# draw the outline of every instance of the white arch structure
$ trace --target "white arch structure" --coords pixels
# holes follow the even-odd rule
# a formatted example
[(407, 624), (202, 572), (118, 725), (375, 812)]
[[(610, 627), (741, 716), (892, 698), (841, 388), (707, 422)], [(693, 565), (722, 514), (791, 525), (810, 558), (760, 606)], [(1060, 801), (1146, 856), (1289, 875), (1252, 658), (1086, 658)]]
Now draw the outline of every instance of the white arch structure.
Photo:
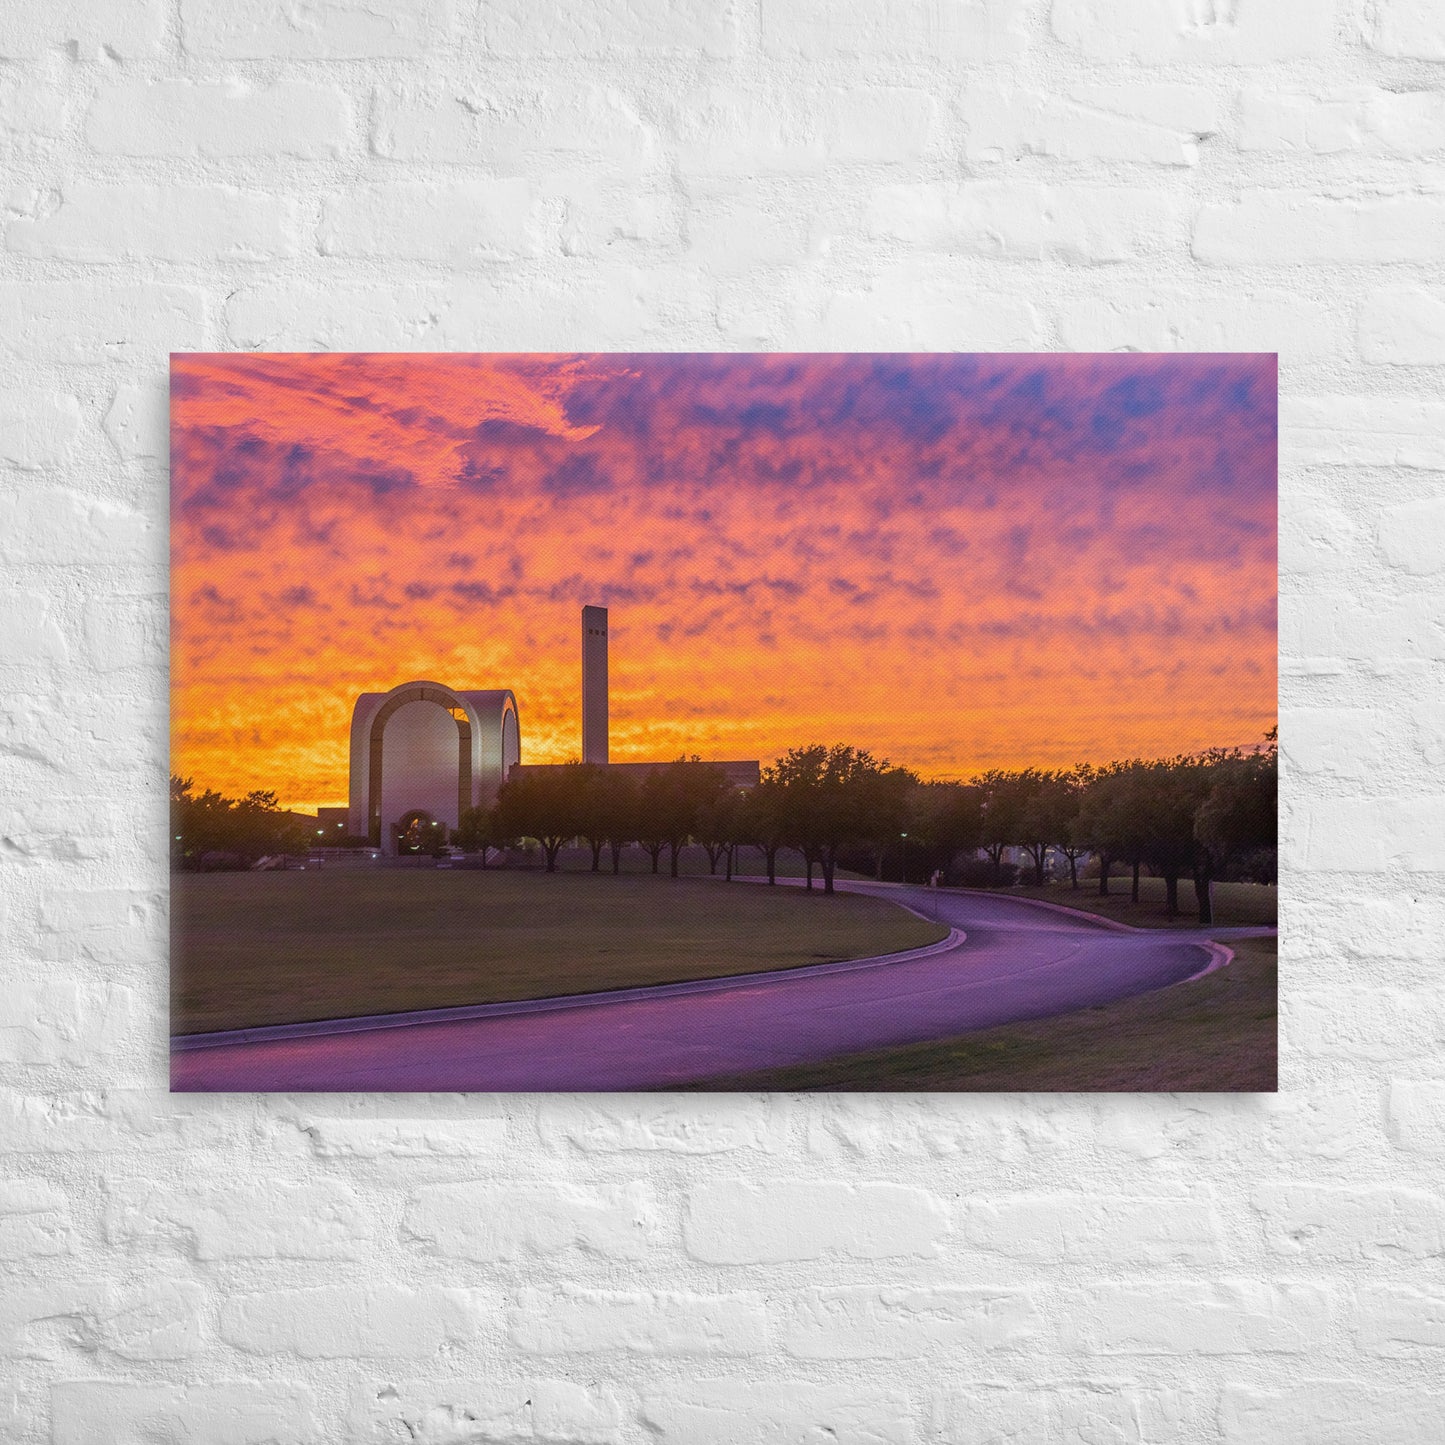
[[(466, 808), (491, 802), (520, 754), (519, 718), (514, 694), (510, 689), (460, 691), (430, 680), (416, 680), (382, 693), (363, 693), (356, 702), (351, 725), (349, 832), (391, 851), (390, 826), (408, 810), (419, 808), (452, 829)], [(387, 748), (387, 728), (404, 708), (410, 710), (394, 731), (394, 746)], [(438, 727), (439, 717), (426, 716), (431, 707), (448, 716), (454, 726)], [(383, 816), (389, 799), (396, 818)]]

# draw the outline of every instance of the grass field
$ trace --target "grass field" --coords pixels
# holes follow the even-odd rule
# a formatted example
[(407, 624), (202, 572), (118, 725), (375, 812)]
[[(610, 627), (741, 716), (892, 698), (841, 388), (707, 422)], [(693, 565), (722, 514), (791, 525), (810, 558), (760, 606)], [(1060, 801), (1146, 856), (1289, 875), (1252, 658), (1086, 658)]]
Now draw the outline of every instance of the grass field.
[(446, 870), (428, 868), (181, 874), (172, 879), (172, 1033), (182, 1033), (559, 995), (785, 968), (903, 950), (936, 941), (948, 932), (879, 898), (664, 877)]
[(1050, 1019), (1001, 1026), (947, 1040), (851, 1055), (832, 1060), (707, 1081), (690, 1087), (744, 1091), (783, 1090), (844, 1091), (1268, 1091), (1277, 1088), (1276, 998), (1277, 939), (1234, 940), (1235, 962), (1203, 979)]
[[(1163, 879), (1144, 877), (1140, 879), (1140, 902), (1136, 907), (1131, 901), (1131, 875), (1115, 873), (1110, 882), (1111, 894), (1100, 898), (1096, 880), (1082, 883), (1077, 891), (1057, 882), (1041, 888), (1030, 886), (996, 890), (1005, 896), (1038, 899), (1117, 920), (1140, 928), (1199, 928), (1198, 914), (1192, 881), (1181, 881), (1179, 889), (1180, 913), (1171, 921), (1165, 909), (1165, 887)], [(1277, 926), (1277, 887), (1267, 885), (1221, 882), (1214, 885), (1214, 926), (1245, 925)]]

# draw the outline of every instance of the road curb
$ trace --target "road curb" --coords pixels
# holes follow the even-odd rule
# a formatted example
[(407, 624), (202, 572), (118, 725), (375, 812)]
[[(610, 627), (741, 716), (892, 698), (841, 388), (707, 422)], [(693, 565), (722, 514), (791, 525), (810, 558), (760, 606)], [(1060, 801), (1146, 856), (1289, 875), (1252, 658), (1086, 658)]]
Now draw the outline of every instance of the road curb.
[[(621, 1002), (698, 995), (732, 990), (749, 985), (873, 969), (921, 960), (958, 947), (968, 937), (963, 929), (951, 928), (946, 937), (932, 944), (899, 953), (754, 973), (531, 1000), (441, 1008), (331, 1020), (322, 1020), (171, 1037), (171, 1051), (184, 1052), (241, 1044), (329, 1036), (449, 1022), (461, 1022), (615, 1004)], [(921, 918), (927, 917), (902, 904), (898, 905)]]
[(1210, 955), (1210, 962), (1200, 971), (1180, 981), (1189, 982), (1201, 979), (1229, 965), (1236, 956), (1235, 951), (1217, 942), (1211, 941), (1200, 945), (1206, 948)]

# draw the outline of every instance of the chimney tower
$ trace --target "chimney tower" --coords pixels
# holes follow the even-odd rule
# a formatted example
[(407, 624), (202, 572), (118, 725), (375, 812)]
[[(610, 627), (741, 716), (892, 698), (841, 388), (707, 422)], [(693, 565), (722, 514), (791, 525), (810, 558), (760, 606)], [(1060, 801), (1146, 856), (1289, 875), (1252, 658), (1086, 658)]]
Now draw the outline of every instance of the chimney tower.
[(585, 606), (582, 611), (582, 758), (584, 763), (606, 765), (608, 761), (608, 647), (607, 637), (608, 611), (605, 607)]

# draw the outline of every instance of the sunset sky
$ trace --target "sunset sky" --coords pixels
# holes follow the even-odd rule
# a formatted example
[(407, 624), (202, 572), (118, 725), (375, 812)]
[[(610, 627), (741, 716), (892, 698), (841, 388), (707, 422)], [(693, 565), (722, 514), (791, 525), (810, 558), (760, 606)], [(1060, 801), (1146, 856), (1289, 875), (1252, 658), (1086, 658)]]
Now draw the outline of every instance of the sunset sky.
[(1151, 756), (1257, 741), (1276, 718), (1276, 367), (1273, 355), (232, 355), (175, 355), (172, 366), (173, 771), (230, 795), (271, 787), (290, 808), (346, 802), (349, 718), (356, 695), (423, 677), (461, 689), (512, 687), (518, 698), (525, 763), (580, 756), (580, 606), (610, 607), (612, 759), (773, 758), (794, 744), (847, 741), (930, 776), (961, 777), (986, 768)]

